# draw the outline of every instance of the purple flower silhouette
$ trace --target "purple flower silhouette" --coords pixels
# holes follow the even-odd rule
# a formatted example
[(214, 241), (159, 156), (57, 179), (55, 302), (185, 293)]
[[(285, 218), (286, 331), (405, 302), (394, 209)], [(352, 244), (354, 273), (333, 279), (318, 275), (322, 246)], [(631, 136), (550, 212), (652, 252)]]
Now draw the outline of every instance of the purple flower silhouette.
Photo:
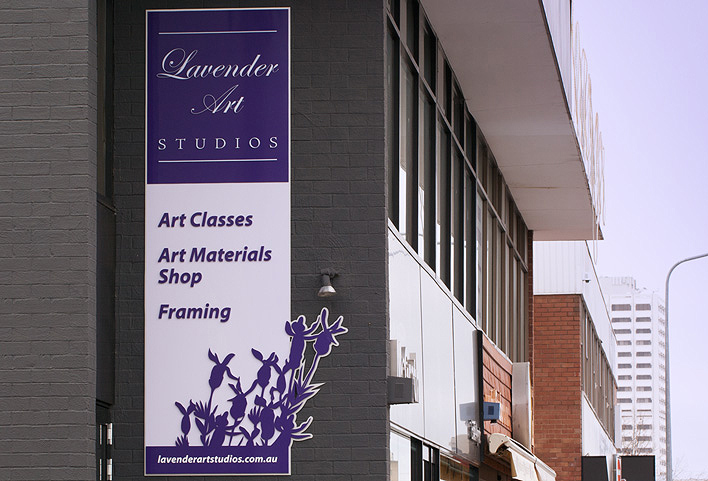
[(343, 321), (343, 317), (341, 316), (330, 326), (327, 321), (328, 311), (324, 308), (318, 319), (321, 326), (322, 330), (316, 337), (314, 345), (314, 350), (320, 357), (324, 357), (330, 354), (332, 347), (340, 345), (335, 337), (348, 331), (348, 330), (341, 325)]
[(318, 325), (315, 323), (308, 327), (303, 316), (299, 316), (296, 321), (286, 322), (285, 329), (286, 333), (291, 337), (291, 345), (290, 354), (287, 362), (284, 367), (284, 370), (294, 370), (298, 368), (303, 361), (305, 348), (307, 342), (316, 338), (310, 335), (315, 331)]
[[(306, 432), (312, 421), (311, 417), (301, 423), (297, 423), (297, 414), (307, 401), (317, 393), (321, 384), (311, 382), (320, 360), (331, 353), (333, 347), (340, 345), (336, 337), (347, 332), (341, 316), (330, 325), (328, 318), (330, 312), (323, 307), (316, 321), (308, 325), (304, 316), (299, 316), (296, 320), (285, 323), (285, 332), (290, 338), (290, 351), (282, 366), (274, 351), (266, 359), (259, 350), (252, 348), (251, 353), (261, 364), (247, 391), (243, 391), (240, 377), (234, 376), (229, 365), (236, 355), (230, 352), (222, 361), (217, 354), (209, 350), (208, 357), (214, 363), (208, 381), (210, 392), (208, 401), (189, 402), (187, 408), (179, 402), (174, 402), (181, 415), (181, 434), (176, 441), (176, 446), (190, 446), (188, 437), (192, 424), (192, 416), (199, 433), (199, 440), (203, 446), (223, 446), (236, 440), (238, 445), (257, 446), (287, 445), (291, 442), (310, 438), (311, 434)], [(237, 383), (227, 383), (235, 395), (227, 400), (231, 405), (228, 411), (220, 410), (218, 405), (212, 405), (215, 393), (221, 389), (226, 375)], [(308, 352), (313, 354), (308, 363)], [(217, 411), (223, 413), (217, 416)]]
[(181, 429), (184, 436), (188, 434), (191, 428), (190, 418), (190, 414), (194, 411), (195, 407), (190, 401), (188, 408), (184, 408), (183, 405), (176, 401), (175, 404), (178, 408), (182, 415), (183, 415), (181, 425)]
[(227, 374), (232, 379), (236, 379), (231, 373), (228, 367), (228, 362), (236, 355), (232, 353), (228, 354), (222, 363), (220, 362), (218, 356), (209, 349), (209, 359), (213, 361), (215, 365), (212, 369), (209, 381), (209, 385), (212, 390), (213, 391), (220, 387), (223, 381), (224, 375)]

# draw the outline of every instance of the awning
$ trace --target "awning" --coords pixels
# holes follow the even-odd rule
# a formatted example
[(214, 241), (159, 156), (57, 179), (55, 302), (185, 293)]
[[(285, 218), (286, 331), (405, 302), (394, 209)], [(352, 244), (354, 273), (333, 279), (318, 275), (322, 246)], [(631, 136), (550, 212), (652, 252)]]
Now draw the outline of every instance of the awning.
[(512, 478), (521, 481), (555, 481), (556, 472), (538, 458), (525, 447), (508, 436), (498, 433), (492, 433), (489, 437), (489, 448), (491, 454), (496, 454), (507, 457), (511, 465)]

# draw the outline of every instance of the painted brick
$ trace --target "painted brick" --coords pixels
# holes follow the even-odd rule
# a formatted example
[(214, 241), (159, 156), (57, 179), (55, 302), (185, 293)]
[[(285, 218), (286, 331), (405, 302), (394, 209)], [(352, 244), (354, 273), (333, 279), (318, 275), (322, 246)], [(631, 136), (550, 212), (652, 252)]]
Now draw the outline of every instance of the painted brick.
[[(3, 224), (0, 238), (3, 327), (9, 328), (0, 346), (0, 405), (2, 409), (0, 475), (3, 480), (94, 479), (95, 331), (95, 307), (91, 298), (95, 289), (95, 163), (95, 129), (92, 111), (86, 107), (95, 97), (95, 86), (88, 76), (91, 53), (96, 50), (89, 35), (88, 2), (73, 1), (45, 2), (28, 0), (23, 2), (5, 2), (0, 20), (0, 75), (0, 151), (4, 159), (0, 190), (3, 200), (0, 218), (14, 220)], [(52, 36), (52, 31), (63, 32), (61, 40)], [(72, 159), (70, 170), (65, 167), (68, 160)], [(86, 14), (74, 16), (81, 9)]]

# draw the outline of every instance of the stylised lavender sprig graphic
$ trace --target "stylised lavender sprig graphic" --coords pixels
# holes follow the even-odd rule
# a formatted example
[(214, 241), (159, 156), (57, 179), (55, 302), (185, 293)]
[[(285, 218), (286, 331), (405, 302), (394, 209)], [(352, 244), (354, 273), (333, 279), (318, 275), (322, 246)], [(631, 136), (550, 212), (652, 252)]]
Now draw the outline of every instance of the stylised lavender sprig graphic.
[[(252, 446), (271, 446), (277, 444), (288, 444), (294, 440), (310, 439), (312, 435), (306, 431), (313, 421), (311, 417), (301, 423), (297, 422), (297, 414), (309, 399), (318, 393), (321, 384), (311, 382), (321, 359), (331, 353), (333, 347), (340, 345), (336, 337), (349, 331), (343, 325), (342, 315), (330, 324), (328, 310), (323, 308), (314, 323), (308, 325), (304, 316), (285, 323), (285, 332), (290, 338), (290, 352), (281, 365), (277, 354), (273, 352), (267, 358), (255, 348), (251, 349), (252, 356), (262, 364), (247, 391), (243, 391), (241, 377), (233, 375), (229, 364), (236, 356), (231, 352), (221, 361), (216, 353), (209, 350), (209, 359), (214, 363), (209, 378), (210, 395), (207, 402), (190, 400), (186, 407), (179, 402), (174, 402), (181, 415), (181, 434), (174, 443), (178, 446), (189, 446), (189, 435), (193, 418), (199, 432), (199, 440), (203, 446), (241, 445)], [(218, 405), (212, 405), (215, 393), (220, 390), (226, 376), (236, 382), (227, 384), (235, 396), (227, 400), (231, 405), (228, 410), (221, 411)]]

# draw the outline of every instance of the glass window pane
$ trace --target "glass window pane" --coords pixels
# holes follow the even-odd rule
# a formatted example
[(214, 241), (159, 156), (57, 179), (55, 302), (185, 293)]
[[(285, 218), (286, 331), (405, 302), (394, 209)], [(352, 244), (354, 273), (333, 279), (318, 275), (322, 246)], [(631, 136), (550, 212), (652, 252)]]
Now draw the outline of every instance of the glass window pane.
[(485, 307), (485, 328), (488, 336), (494, 341), (496, 340), (494, 317), (493, 306), (494, 308), (494, 277), (495, 273), (494, 266), (494, 234), (496, 230), (496, 223), (490, 209), (487, 209), (484, 230), (485, 230), (486, 244), (485, 287), (484, 297)]
[(464, 279), (465, 293), (464, 305), (469, 313), (476, 319), (476, 300), (477, 284), (476, 280), (477, 266), (475, 257), (477, 249), (476, 240), (476, 226), (475, 219), (476, 207), (475, 203), (476, 199), (476, 183), (469, 168), (465, 168), (465, 184), (464, 188), (465, 196), (465, 203), (464, 210), (465, 220), (464, 235), (465, 239), (464, 252), (464, 269), (465, 275)]
[(497, 343), (505, 353), (509, 353), (508, 346), (508, 328), (506, 320), (506, 311), (505, 306), (507, 282), (506, 281), (506, 266), (508, 249), (506, 248), (505, 235), (500, 225), (497, 224), (495, 244), (496, 263), (496, 300), (495, 304), (498, 327), (498, 339)]
[(440, 55), (439, 72), (437, 91), (436, 89), (438, 104), (447, 119), (450, 120), (451, 114), (451, 110), (450, 106), (452, 102), (450, 89), (451, 77), (451, 72), (448, 64), (444, 57), (444, 53)]
[(512, 251), (510, 266), (510, 286), (511, 291), (510, 302), (510, 313), (512, 316), (511, 322), (512, 326), (511, 332), (513, 333), (513, 345), (511, 348), (513, 355), (510, 357), (516, 362), (523, 362), (521, 345), (523, 338), (523, 333), (521, 330), (521, 323), (519, 305), (519, 297), (518, 292), (519, 288), (518, 275), (518, 262), (513, 256)]
[(476, 213), (475, 217), (476, 221), (476, 283), (477, 287), (476, 292), (476, 313), (475, 318), (480, 326), (483, 317), (484, 282), (484, 269), (486, 257), (485, 254), (485, 244), (484, 227), (485, 209), (483, 201), (479, 191), (476, 192)]
[(477, 140), (477, 174), (478, 180), (485, 191), (488, 195), (486, 181), (488, 166), (488, 159), (486, 149), (486, 145), (482, 139), (478, 135)]
[(451, 189), (450, 174), (450, 134), (442, 120), (438, 118), (438, 138), (439, 140), (437, 174), (438, 178), (437, 190), (438, 194), (437, 217), (436, 223), (438, 251), (436, 271), (445, 284), (450, 288), (450, 193)]
[(476, 145), (475, 124), (473, 119), (467, 114), (465, 121), (465, 127), (466, 131), (465, 138), (465, 151), (467, 159), (473, 170), (476, 172), (477, 168), (476, 163)]
[(464, 146), (464, 123), (465, 101), (457, 82), (455, 82), (453, 105), (453, 128), (456, 137), (461, 146)]
[(424, 78), (430, 88), (434, 93), (435, 89), (435, 82), (437, 59), (437, 42), (436, 38), (427, 22), (425, 24), (423, 41), (424, 45), (423, 56), (421, 64)]
[(464, 302), (464, 293), (463, 274), (464, 270), (463, 231), (464, 186), (463, 167), (464, 161), (460, 152), (456, 150), (456, 154), (454, 160), (452, 172), (452, 217), (451, 240), (451, 277), (452, 291), (455, 296), (460, 302)]
[(401, 108), (402, 130), (399, 182), (399, 200), (401, 213), (399, 219), (400, 224), (399, 229), (411, 246), (416, 248), (416, 231), (413, 230), (416, 218), (417, 204), (413, 205), (412, 196), (415, 192), (417, 163), (417, 108), (418, 90), (417, 75), (410, 62), (403, 60), (403, 77), (402, 81), (403, 95)]
[(393, 29), (389, 27), (386, 39), (386, 53), (387, 57), (386, 66), (386, 111), (387, 165), (387, 194), (389, 218), (400, 231), (399, 214), (399, 181), (398, 177), (399, 169), (399, 134), (398, 130), (399, 114), (399, 51), (398, 42), (394, 35)]
[(400, 25), (400, 0), (387, 0), (388, 9), (392, 16), (396, 24), (396, 25)]
[(522, 217), (519, 215), (517, 219), (517, 238), (516, 245), (519, 252), (524, 263), (528, 262), (527, 261), (528, 231)]
[(426, 263), (431, 267), (435, 267), (435, 148), (435, 104), (424, 88), (421, 88), (421, 132), (419, 146), (421, 152), (419, 168), (419, 186), (418, 197), (419, 201), (418, 212), (418, 251), (423, 257)]
[(391, 430), (390, 437), (390, 479), (401, 481), (412, 481), (411, 470), (411, 444), (409, 439)]
[(440, 481), (470, 481), (471, 479), (469, 466), (462, 464), (455, 460), (441, 455), (440, 458)]
[(418, 37), (419, 25), (418, 0), (406, 0), (406, 14), (405, 37), (405, 41), (406, 45), (416, 61), (417, 63), (418, 55)]

